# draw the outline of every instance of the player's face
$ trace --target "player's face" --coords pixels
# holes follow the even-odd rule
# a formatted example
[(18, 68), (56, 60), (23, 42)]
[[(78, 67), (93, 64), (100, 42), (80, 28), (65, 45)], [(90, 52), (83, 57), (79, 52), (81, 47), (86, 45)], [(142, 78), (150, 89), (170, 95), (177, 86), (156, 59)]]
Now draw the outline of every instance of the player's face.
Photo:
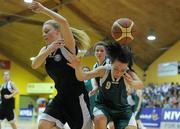
[(45, 41), (49, 44), (56, 40), (57, 40), (57, 39), (59, 35), (59, 31), (52, 26), (48, 24), (44, 24), (43, 27), (42, 31), (43, 33), (43, 37)]
[(120, 77), (127, 71), (128, 67), (128, 63), (123, 63), (119, 61), (115, 60), (112, 64), (112, 69), (114, 78), (119, 78)]
[(9, 72), (4, 72), (3, 77), (5, 81), (8, 81), (10, 79)]
[(106, 56), (106, 52), (105, 47), (101, 45), (97, 45), (95, 49), (95, 55), (97, 59), (98, 60), (104, 61), (102, 60), (104, 60)]

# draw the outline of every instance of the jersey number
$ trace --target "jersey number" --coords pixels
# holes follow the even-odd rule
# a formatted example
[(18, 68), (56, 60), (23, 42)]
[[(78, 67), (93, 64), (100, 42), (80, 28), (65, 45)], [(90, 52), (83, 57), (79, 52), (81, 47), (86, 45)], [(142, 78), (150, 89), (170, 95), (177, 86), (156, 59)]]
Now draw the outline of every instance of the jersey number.
[(112, 88), (111, 87), (111, 82), (108, 81), (106, 84), (105, 88), (108, 89)]

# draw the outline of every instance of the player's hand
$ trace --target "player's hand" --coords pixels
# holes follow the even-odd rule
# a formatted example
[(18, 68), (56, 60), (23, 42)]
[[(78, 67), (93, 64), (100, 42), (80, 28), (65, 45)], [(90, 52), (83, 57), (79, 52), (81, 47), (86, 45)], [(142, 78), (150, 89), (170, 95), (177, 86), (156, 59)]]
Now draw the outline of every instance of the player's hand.
[(57, 40), (53, 42), (48, 46), (48, 50), (51, 52), (55, 52), (54, 51), (65, 46), (64, 40), (60, 39), (58, 40)]
[(38, 13), (43, 12), (43, 11), (45, 8), (42, 4), (36, 1), (33, 1), (29, 7), (32, 11)]
[(11, 95), (4, 95), (5, 100), (6, 99), (10, 99), (11, 97)]
[(98, 89), (94, 89), (88, 92), (90, 93), (88, 94), (89, 96), (90, 97), (96, 94)]
[(131, 85), (132, 85), (133, 81), (134, 81), (130, 74), (126, 73), (123, 75), (123, 76), (128, 84)]

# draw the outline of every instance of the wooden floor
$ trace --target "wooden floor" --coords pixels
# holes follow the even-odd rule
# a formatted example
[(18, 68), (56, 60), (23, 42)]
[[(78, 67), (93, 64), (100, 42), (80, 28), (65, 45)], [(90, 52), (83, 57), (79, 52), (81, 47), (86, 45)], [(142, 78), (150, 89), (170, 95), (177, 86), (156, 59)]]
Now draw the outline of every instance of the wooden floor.
[[(17, 120), (17, 123), (16, 121), (18, 129), (37, 129), (37, 124), (38, 126), (37, 121), (36, 119), (33, 119), (29, 120)], [(10, 125), (5, 119), (2, 123), (2, 129), (12, 129), (10, 126)], [(67, 126), (65, 129), (69, 129)], [(149, 127), (148, 129), (150, 129)]]
[[(38, 123), (36, 119), (28, 119), (24, 120), (17, 120), (16, 123), (18, 129), (37, 129), (38, 125)], [(1, 128), (2, 127), (1, 129), (12, 129), (9, 123), (5, 120), (2, 122)], [(64, 126), (64, 129), (70, 129), (67, 124)]]
[[(18, 123), (16, 124), (18, 129), (37, 129), (37, 122), (34, 120), (19, 120), (15, 123)], [(1, 127), (2, 125), (2, 129), (12, 129), (9, 123), (5, 120), (4, 122), (3, 120)]]

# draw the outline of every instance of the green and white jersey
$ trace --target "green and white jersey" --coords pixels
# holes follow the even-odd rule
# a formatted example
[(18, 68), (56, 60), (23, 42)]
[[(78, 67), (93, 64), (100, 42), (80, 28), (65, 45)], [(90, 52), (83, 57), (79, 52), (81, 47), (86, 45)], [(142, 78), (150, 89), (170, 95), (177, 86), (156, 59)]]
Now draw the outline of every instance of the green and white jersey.
[(102, 64), (101, 65), (97, 62), (94, 64), (93, 69), (95, 69), (100, 66), (105, 66), (106, 64), (110, 64), (111, 63), (109, 58), (106, 58)]
[(115, 110), (117, 110), (121, 112), (131, 109), (131, 108), (127, 101), (127, 92), (125, 82), (123, 77), (121, 77), (115, 80), (112, 74), (111, 65), (106, 65), (106, 70), (105, 74), (100, 80), (100, 84), (99, 91), (97, 96), (96, 103), (97, 105), (100, 104), (104, 105), (110, 109)]
[[(104, 66), (108, 64), (110, 64), (110, 62), (109, 58), (106, 58), (102, 64), (100, 65), (97, 61), (95, 65), (94, 63), (93, 69), (95, 69), (100, 66)], [(99, 87), (100, 83), (100, 77), (96, 77), (95, 79)]]

